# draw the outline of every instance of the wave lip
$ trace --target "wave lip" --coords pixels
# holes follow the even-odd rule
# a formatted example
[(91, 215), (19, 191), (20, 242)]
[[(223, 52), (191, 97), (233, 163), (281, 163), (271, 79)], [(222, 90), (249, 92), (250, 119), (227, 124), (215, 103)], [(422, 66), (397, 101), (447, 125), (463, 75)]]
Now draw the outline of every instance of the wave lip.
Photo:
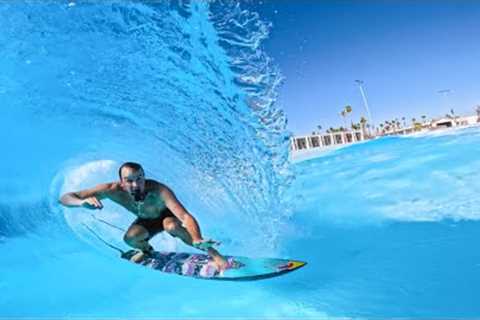
[[(92, 160), (109, 159), (119, 162), (130, 160), (142, 163), (151, 175), (183, 194), (196, 194), (199, 199), (184, 197), (202, 212), (216, 212), (225, 207), (238, 220), (242, 220), (267, 243), (274, 243), (279, 225), (274, 221), (285, 220), (290, 214), (290, 205), (285, 196), (293, 175), (288, 163), (289, 134), (286, 130), (286, 116), (276, 105), (277, 91), (282, 79), (278, 70), (262, 49), (261, 44), (268, 35), (269, 24), (262, 22), (256, 14), (242, 10), (240, 4), (219, 2), (143, 3), (128, 1), (112, 1), (104, 3), (51, 1), (39, 3), (26, 1), (0, 5), (0, 42), (7, 44), (1, 51), (9, 60), (8, 67), (0, 60), (0, 66), (4, 71), (1, 92), (5, 92), (7, 109), (16, 117), (29, 117), (38, 122), (48, 122), (52, 130), (62, 123), (70, 123), (69, 132), (63, 137), (54, 132), (61, 147), (56, 152), (63, 157), (64, 163), (56, 161), (54, 165), (60, 171), (66, 163), (82, 164)], [(18, 143), (30, 143), (23, 138)], [(215, 213), (220, 217), (228, 213)]]

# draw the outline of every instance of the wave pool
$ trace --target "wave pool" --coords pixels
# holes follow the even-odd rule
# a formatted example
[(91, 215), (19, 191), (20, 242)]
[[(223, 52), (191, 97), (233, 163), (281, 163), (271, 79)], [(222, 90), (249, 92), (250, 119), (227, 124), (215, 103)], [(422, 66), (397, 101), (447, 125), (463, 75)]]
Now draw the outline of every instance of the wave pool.
[[(0, 82), (2, 151), (0, 185), (0, 317), (9, 318), (147, 318), (303, 318), (372, 317), (476, 317), (480, 312), (477, 296), (480, 283), (480, 255), (475, 245), (480, 239), (479, 128), (474, 128), (400, 138), (384, 138), (349, 147), (292, 165), (288, 160), (289, 133), (286, 129), (286, 115), (274, 104), (282, 77), (261, 46), (271, 26), (235, 2), (163, 2), (17, 1), (0, 3)], [(204, 236), (222, 241), (221, 252), (233, 255), (292, 258), (307, 261), (309, 266), (279, 278), (245, 283), (205, 281), (158, 273), (126, 262), (84, 227), (88, 225), (108, 241), (125, 248), (120, 230), (98, 222), (101, 218), (125, 229), (135, 217), (107, 200), (102, 211), (60, 208), (57, 199), (61, 193), (116, 179), (116, 170), (123, 161), (138, 161), (145, 167), (147, 176), (166, 183), (199, 221)], [(159, 249), (185, 251), (190, 249), (167, 235), (159, 235), (152, 242)]]

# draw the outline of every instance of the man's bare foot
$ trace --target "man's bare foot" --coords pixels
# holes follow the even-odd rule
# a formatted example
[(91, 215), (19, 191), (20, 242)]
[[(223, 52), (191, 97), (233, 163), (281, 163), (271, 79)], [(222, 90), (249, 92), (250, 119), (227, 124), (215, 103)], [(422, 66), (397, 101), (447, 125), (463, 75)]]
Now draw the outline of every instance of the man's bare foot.
[(217, 270), (221, 272), (226, 270), (228, 266), (228, 262), (227, 261), (223, 256), (218, 253), (218, 251), (212, 248), (209, 248), (208, 253), (211, 256)]
[(138, 263), (152, 255), (154, 249), (152, 248), (154, 247), (149, 246), (148, 249), (144, 250), (140, 250), (131, 257), (130, 260), (131, 261), (135, 263)]
[(228, 264), (227, 260), (223, 257), (219, 255), (220, 256), (212, 257), (213, 261), (218, 271), (224, 271), (227, 269), (228, 265)]
[(130, 261), (135, 262), (133, 263), (138, 263), (142, 261), (144, 259), (145, 255), (142, 251), (139, 251), (133, 255), (130, 259)]

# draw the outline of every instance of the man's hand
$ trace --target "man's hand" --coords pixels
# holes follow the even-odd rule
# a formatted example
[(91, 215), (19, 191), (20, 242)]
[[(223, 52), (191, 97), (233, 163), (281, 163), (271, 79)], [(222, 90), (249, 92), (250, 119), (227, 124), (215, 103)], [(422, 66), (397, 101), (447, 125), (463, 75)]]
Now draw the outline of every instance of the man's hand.
[(206, 240), (194, 241), (192, 245), (197, 249), (204, 251), (208, 251), (208, 249), (212, 248), (215, 246), (219, 246), (221, 243), (217, 241), (209, 239), (210, 240)]
[(100, 201), (101, 199), (108, 198), (118, 189), (118, 185), (114, 183), (106, 183), (104, 184), (100, 184), (91, 189), (87, 189), (75, 192), (69, 192), (64, 194), (60, 197), (59, 202), (63, 205), (69, 207), (84, 207), (90, 209), (101, 209), (104, 207)]
[(102, 209), (103, 207), (103, 205), (100, 200), (98, 200), (95, 196), (91, 196), (93, 197), (90, 197), (83, 199), (82, 203), (82, 207), (83, 207), (94, 210), (97, 209)]

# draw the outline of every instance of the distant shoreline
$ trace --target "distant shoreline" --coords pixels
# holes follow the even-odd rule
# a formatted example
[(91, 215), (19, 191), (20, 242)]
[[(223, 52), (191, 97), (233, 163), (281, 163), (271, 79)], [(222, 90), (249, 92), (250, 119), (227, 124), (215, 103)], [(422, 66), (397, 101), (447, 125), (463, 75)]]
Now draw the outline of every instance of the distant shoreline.
[(372, 134), (366, 130), (348, 130), (336, 132), (322, 133), (317, 133), (309, 135), (297, 136), (292, 137), (290, 141), (290, 150), (289, 157), (292, 162), (296, 162), (310, 159), (349, 146), (387, 136), (413, 136), (431, 133), (439, 133), (452, 130), (480, 126), (480, 115), (455, 116), (432, 119), (430, 122), (418, 123), (408, 127), (398, 127), (386, 132), (377, 130), (377, 134)]

